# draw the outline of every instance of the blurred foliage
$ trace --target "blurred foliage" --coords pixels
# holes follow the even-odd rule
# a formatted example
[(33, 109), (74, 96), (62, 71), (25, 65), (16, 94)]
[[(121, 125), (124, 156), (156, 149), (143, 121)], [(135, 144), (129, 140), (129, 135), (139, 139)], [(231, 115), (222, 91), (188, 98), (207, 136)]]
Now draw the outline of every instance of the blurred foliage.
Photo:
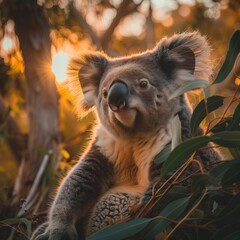
[[(198, 30), (203, 34), (208, 36), (210, 44), (213, 46), (212, 57), (217, 70), (224, 60), (227, 51), (229, 38), (235, 30), (240, 28), (240, 2), (233, 0), (194, 0), (190, 1), (184, 0), (163, 1), (153, 0), (142, 0), (126, 1), (126, 8), (120, 12), (119, 8), (124, 1), (110, 0), (84, 0), (80, 1), (60, 0), (38, 0), (39, 4), (44, 6), (51, 27), (52, 55), (62, 51), (67, 53), (71, 57), (80, 51), (88, 49), (93, 50), (104, 50), (110, 55), (114, 56), (127, 55), (144, 50), (152, 44), (148, 42), (147, 34), (151, 34), (156, 42), (166, 35), (171, 35), (177, 32)], [(0, 0), (0, 94), (7, 109), (12, 109), (6, 115), (6, 121), (11, 117), (16, 123), (23, 134), (28, 135), (28, 125), (26, 99), (26, 86), (24, 72), (24, 65), (18, 40), (14, 32), (14, 24), (9, 13), (6, 3), (19, 4), (21, 0), (10, 0), (6, 1)], [(57, 152), (53, 155), (43, 178), (42, 190), (34, 213), (38, 213), (43, 196), (50, 193), (52, 188), (56, 186), (59, 180), (72, 166), (84, 150), (90, 136), (90, 130), (94, 124), (95, 117), (93, 112), (80, 119), (77, 116), (75, 108), (76, 101), (66, 86), (65, 82), (56, 81), (60, 96), (60, 118), (62, 141)], [(8, 139), (10, 135), (7, 128), (1, 127), (5, 120), (0, 117), (0, 199), (1, 203), (0, 212), (0, 220), (14, 216), (16, 212), (10, 211), (6, 207), (11, 197), (12, 186), (17, 173), (18, 162), (8, 145)], [(206, 204), (211, 203), (214, 207), (214, 212), (221, 205), (227, 207), (230, 201), (237, 201), (238, 195), (233, 199), (232, 192), (208, 193), (198, 200)], [(226, 117), (212, 130), (217, 131), (225, 131), (227, 125), (223, 120), (234, 122), (238, 118), (231, 114), (237, 110), (236, 101), (231, 106)], [(113, 29), (110, 37), (102, 44), (101, 40), (119, 13), (120, 21)], [(224, 88), (228, 98), (236, 91), (236, 85), (230, 81)], [(198, 95), (189, 93), (190, 103), (194, 106), (202, 99), (204, 94)], [(148, 33), (149, 26), (146, 20), (149, 16), (150, 3), (153, 11), (151, 21), (154, 27), (154, 32)], [(190, 230), (195, 234), (192, 228), (188, 229), (184, 224), (177, 232), (182, 232), (182, 236), (186, 235), (186, 239)], [(26, 220), (17, 222), (12, 221), (6, 224), (21, 226), (26, 230)], [(200, 207), (193, 210), (192, 215), (205, 215)], [(236, 159), (239, 153), (236, 148), (230, 148), (227, 154), (233, 153)], [(38, 218), (29, 213), (25, 214), (34, 221)], [(233, 168), (227, 165), (225, 169), (231, 172)], [(202, 125), (207, 126), (207, 120), (203, 119)], [(226, 231), (231, 231), (231, 227), (226, 224)], [(20, 234), (21, 238), (26, 239), (26, 233)], [(186, 199), (182, 199), (180, 206), (184, 205)], [(203, 178), (204, 185), (210, 178)], [(216, 112), (217, 115), (222, 114), (223, 108), (219, 108), (221, 113)], [(145, 222), (139, 221), (140, 226), (144, 226)], [(199, 230), (199, 236), (206, 233)], [(215, 225), (223, 223), (219, 220)], [(177, 212), (173, 217), (179, 216)]]

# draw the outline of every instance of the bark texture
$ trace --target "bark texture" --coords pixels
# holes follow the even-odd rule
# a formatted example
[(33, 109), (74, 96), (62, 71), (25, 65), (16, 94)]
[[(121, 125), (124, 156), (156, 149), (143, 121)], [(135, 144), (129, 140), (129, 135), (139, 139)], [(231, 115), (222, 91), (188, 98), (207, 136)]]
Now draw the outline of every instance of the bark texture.
[(29, 123), (29, 132), (27, 152), (26, 156), (21, 163), (14, 190), (15, 198), (14, 202), (19, 199), (26, 197), (32, 185), (44, 155), (42, 150), (55, 149), (59, 141), (59, 122), (58, 101), (59, 97), (57, 91), (53, 74), (51, 71), (51, 43), (49, 35), (50, 31), (48, 21), (44, 13), (43, 7), (38, 5), (36, 0), (18, 1), (14, 0), (10, 1), (8, 0), (7, 2), (9, 9), (9, 16), (14, 20), (15, 26), (15, 31), (19, 39), (20, 47), (22, 52), (25, 65), (25, 73), (27, 85), (27, 107)]

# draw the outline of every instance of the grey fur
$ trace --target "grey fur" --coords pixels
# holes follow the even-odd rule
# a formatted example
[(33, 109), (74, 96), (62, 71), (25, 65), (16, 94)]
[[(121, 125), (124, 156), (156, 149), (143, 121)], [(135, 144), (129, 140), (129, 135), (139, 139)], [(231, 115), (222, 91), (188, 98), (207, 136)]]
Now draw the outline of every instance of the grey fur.
[[(185, 82), (192, 80), (192, 74), (200, 78), (208, 78), (211, 71), (209, 60), (209, 47), (205, 38), (195, 32), (193, 33), (186, 33), (163, 39), (153, 50), (132, 56), (121, 58), (112, 59), (100, 53), (89, 53), (83, 54), (72, 62), (72, 72), (79, 77), (83, 93), (81, 105), (86, 111), (95, 105), (99, 120), (95, 134), (88, 150), (68, 175), (62, 182), (51, 208), (49, 216), (48, 223), (41, 227), (42, 232), (38, 229), (33, 235), (32, 240), (50, 239), (55, 240), (65, 239), (74, 240), (78, 239), (77, 232), (75, 226), (77, 220), (82, 219), (87, 220), (87, 235), (91, 234), (108, 225), (129, 215), (130, 208), (139, 202), (141, 197), (145, 202), (149, 198), (152, 185), (160, 169), (153, 162), (154, 156), (171, 141), (171, 131), (169, 127), (171, 119), (178, 113), (182, 124), (183, 141), (190, 137), (189, 124), (191, 115), (188, 104), (183, 96), (168, 101), (168, 96)], [(120, 81), (127, 85), (129, 92), (124, 111), (113, 112), (108, 105), (107, 92), (116, 81)], [(212, 150), (199, 151), (198, 157), (205, 165), (222, 157)], [(78, 78), (74, 78), (73, 84), (78, 84)], [(141, 87), (142, 81), (146, 82), (145, 87)]]

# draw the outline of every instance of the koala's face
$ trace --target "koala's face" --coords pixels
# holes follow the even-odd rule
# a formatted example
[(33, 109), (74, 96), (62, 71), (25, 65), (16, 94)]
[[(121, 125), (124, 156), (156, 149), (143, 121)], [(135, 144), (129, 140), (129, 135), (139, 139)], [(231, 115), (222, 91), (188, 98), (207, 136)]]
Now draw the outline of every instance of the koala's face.
[(97, 94), (96, 103), (99, 118), (102, 124), (108, 129), (114, 133), (118, 133), (123, 131), (132, 134), (144, 132), (153, 132), (156, 128), (161, 127), (166, 125), (170, 117), (178, 111), (178, 106), (176, 100), (170, 101), (167, 98), (174, 86), (168, 84), (168, 81), (162, 71), (156, 65), (153, 58), (142, 55), (130, 59), (113, 60), (108, 62), (108, 66), (105, 71), (100, 82)]
[(79, 77), (83, 92), (83, 104), (86, 109), (96, 106), (99, 118), (103, 126), (112, 133), (118, 136), (123, 133), (131, 134), (132, 135), (151, 132), (167, 125), (169, 121), (181, 108), (179, 98), (168, 101), (169, 95), (179, 87), (183, 82), (192, 78), (192, 74), (205, 78), (208, 72), (205, 68), (209, 59), (209, 50), (207, 45), (205, 39), (196, 33), (188, 34), (176, 35), (169, 39), (165, 39), (157, 45), (155, 49), (131, 57), (111, 59), (100, 53), (93, 53), (85, 54), (75, 61), (79, 66)]

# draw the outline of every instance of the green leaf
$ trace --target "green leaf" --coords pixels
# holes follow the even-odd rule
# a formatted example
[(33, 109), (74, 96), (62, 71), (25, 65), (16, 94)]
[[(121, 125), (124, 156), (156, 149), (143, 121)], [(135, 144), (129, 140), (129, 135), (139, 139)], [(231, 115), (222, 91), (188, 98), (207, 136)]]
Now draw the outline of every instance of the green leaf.
[(196, 79), (193, 75), (193, 81), (189, 82), (188, 82), (183, 86), (179, 88), (175, 91), (169, 96), (168, 100), (170, 100), (183, 94), (191, 90), (201, 88), (205, 88), (209, 86), (210, 85), (208, 81), (200, 79)]
[(1, 223), (5, 225), (24, 225), (26, 226), (28, 238), (30, 239), (31, 235), (31, 221), (27, 220), (29, 219), (23, 218), (11, 218), (1, 221), (0, 222)]
[(235, 183), (236, 183), (240, 184), (240, 162), (239, 162), (235, 164), (228, 169), (225, 173), (222, 179), (222, 183), (221, 181), (223, 187), (227, 187), (231, 186)]
[(211, 175), (216, 179), (219, 184), (221, 182), (224, 175), (228, 169), (237, 163), (240, 163), (240, 160), (238, 159), (234, 159), (236, 160), (230, 160), (227, 162), (222, 163), (216, 166), (212, 169), (211, 168), (210, 175)]
[(105, 228), (94, 234), (89, 237), (88, 240), (121, 240), (127, 237), (131, 236), (135, 234), (147, 226), (147, 224), (153, 219), (140, 218), (138, 219), (134, 219), (128, 222), (125, 222), (118, 224)]
[(170, 225), (170, 222), (165, 219), (160, 218), (162, 217), (174, 220), (178, 218), (186, 209), (188, 205), (190, 197), (185, 197), (183, 198), (178, 199), (174, 201), (173, 201), (167, 205), (159, 215), (159, 218), (156, 219), (149, 224), (144, 231), (142, 235), (143, 237), (141, 238), (142, 240), (149, 239), (149, 240), (153, 238), (155, 236), (160, 233)]
[[(216, 230), (218, 231), (209, 239), (212, 240), (239, 240), (239, 237), (240, 235), (238, 235), (240, 230), (236, 229), (236, 225), (235, 227), (232, 222), (230, 223), (224, 224), (223, 226)], [(229, 238), (230, 237), (232, 238)]]
[(211, 91), (209, 86), (208, 88), (204, 88), (203, 90), (204, 98), (206, 99), (210, 97), (211, 95)]
[(232, 148), (239, 147), (240, 145), (240, 131), (223, 131), (225, 132), (220, 132), (213, 135), (212, 136), (212, 141), (217, 144), (221, 146), (226, 147)]
[(227, 129), (228, 130), (240, 130), (239, 128), (240, 128), (240, 105), (239, 103), (235, 110), (233, 116), (233, 117)]
[(229, 148), (229, 151), (233, 157), (234, 158), (240, 158), (240, 148)]
[(225, 131), (226, 131), (232, 119), (233, 118), (228, 117), (226, 118), (225, 118), (220, 122), (216, 124), (212, 129), (211, 127), (211, 132), (214, 133)]
[(225, 240), (239, 240), (240, 236), (240, 230), (238, 230), (236, 231), (231, 233), (227, 236), (223, 239)]
[(178, 145), (182, 142), (181, 133), (181, 123), (178, 115), (177, 115), (172, 119), (171, 123), (172, 137), (171, 150), (172, 148), (172, 150)]
[(197, 174), (193, 176), (192, 181), (192, 185), (191, 190), (192, 192), (196, 192), (203, 189), (206, 185), (212, 185), (217, 187), (221, 186), (217, 183), (219, 182), (212, 176), (208, 174)]
[[(212, 96), (207, 99), (207, 102), (204, 101), (206, 100), (202, 100), (196, 107), (192, 115), (191, 120), (190, 126), (192, 134), (193, 135), (195, 135), (195, 133), (200, 124), (207, 114), (207, 112), (209, 113), (215, 110), (223, 105), (223, 103), (224, 97), (220, 96)], [(207, 110), (206, 108), (207, 106)]]
[(233, 68), (235, 61), (237, 56), (240, 51), (240, 30), (237, 30), (233, 35), (231, 39), (229, 44), (229, 48), (224, 62), (216, 78), (213, 83), (214, 84), (224, 81)]
[(240, 131), (224, 131), (226, 132), (221, 132), (214, 134), (210, 136), (203, 136), (195, 137), (184, 142), (178, 145), (170, 154), (166, 161), (165, 160), (161, 169), (161, 175), (160, 175), (162, 179), (169, 173), (179, 166), (182, 162), (190, 157), (193, 153), (206, 144), (211, 141), (219, 145), (224, 147), (228, 147), (232, 148), (240, 146)]
[(162, 163), (167, 159), (171, 152), (171, 144), (169, 144), (165, 146), (161, 152), (160, 150), (160, 154), (159, 152), (154, 159), (154, 161), (157, 163), (155, 164), (160, 164)]
[(217, 223), (222, 224), (224, 224), (223, 225), (228, 223), (231, 222), (232, 219), (238, 219), (240, 212), (240, 193), (239, 193), (233, 197), (232, 198), (228, 203), (224, 209), (219, 213), (216, 219)]
[(236, 60), (235, 63), (234, 67), (235, 73), (235, 74), (238, 78), (239, 81), (240, 75), (240, 55), (238, 55)]
[(208, 136), (201, 136), (199, 137), (195, 137), (184, 142), (180, 144), (172, 151), (167, 159), (163, 164), (162, 168), (161, 169), (161, 178), (163, 179), (166, 175), (172, 171), (177, 167), (185, 160), (189, 158), (193, 153), (201, 147), (203, 146), (210, 141), (211, 141), (212, 137)]

